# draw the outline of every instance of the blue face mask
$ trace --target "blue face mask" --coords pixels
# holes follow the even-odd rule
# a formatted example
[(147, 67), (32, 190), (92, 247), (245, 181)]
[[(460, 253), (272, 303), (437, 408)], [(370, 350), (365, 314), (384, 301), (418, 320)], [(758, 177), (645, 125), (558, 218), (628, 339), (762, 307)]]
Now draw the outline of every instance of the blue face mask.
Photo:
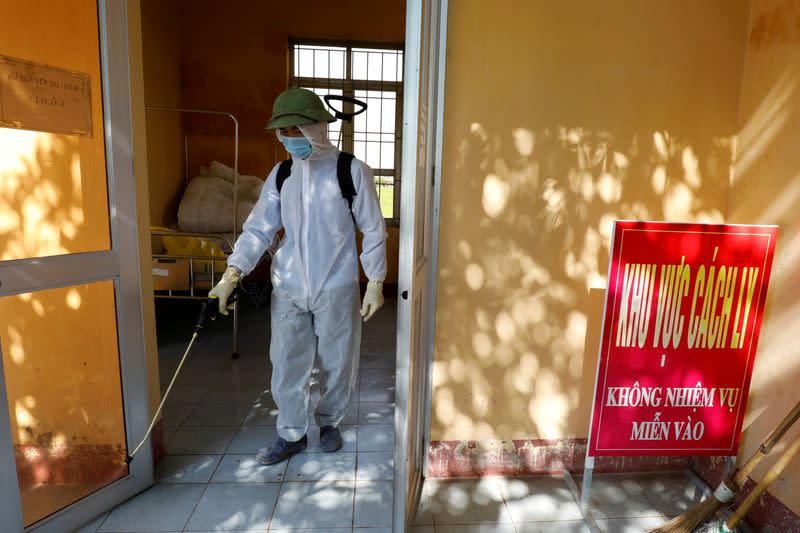
[(289, 153), (294, 156), (302, 159), (308, 157), (312, 152), (312, 147), (309, 141), (304, 137), (288, 137), (281, 135), (280, 139)]

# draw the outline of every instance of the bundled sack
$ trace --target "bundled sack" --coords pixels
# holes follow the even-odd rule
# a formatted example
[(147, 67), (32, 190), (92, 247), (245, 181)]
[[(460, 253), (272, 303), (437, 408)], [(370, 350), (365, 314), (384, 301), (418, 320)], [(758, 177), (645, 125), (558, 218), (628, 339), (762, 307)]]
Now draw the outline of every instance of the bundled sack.
[[(178, 221), (181, 232), (226, 233), (232, 232), (234, 191), (233, 182), (233, 169), (215, 161), (209, 169), (202, 168), (199, 176), (191, 180), (180, 203), (178, 213)], [(237, 231), (241, 231), (243, 223), (252, 210), (261, 192), (264, 182), (256, 176), (240, 175), (238, 179), (237, 217), (236, 225)]]

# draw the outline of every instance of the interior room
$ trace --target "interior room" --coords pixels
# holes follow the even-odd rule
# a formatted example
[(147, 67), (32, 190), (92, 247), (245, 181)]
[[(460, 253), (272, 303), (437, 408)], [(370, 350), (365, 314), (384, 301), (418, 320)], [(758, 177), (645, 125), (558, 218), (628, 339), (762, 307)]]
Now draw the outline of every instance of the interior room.
[[(331, 143), (371, 165), (387, 229), (388, 272), (384, 288), (387, 304), (363, 330), (359, 378), (349, 412), (341, 427), (345, 443), (340, 454), (320, 454), (318, 428), (310, 428), (308, 451), (276, 466), (261, 467), (254, 455), (274, 442), (277, 409), (270, 392), (269, 337), (270, 259), (278, 240), (243, 284), (236, 311), (215, 321), (181, 371), (167, 403), (161, 425), (163, 449), (157, 444), (156, 478), (170, 490), (205, 490), (186, 527), (208, 529), (235, 518), (242, 499), (280, 499), (269, 527), (389, 526), (391, 517), (396, 300), (403, 81), (404, 2), (213, 2), (144, 0), (141, 4), (142, 35), (153, 274), (161, 387), (164, 394), (182, 355), (201, 302), (225, 270), (225, 260), (272, 167), (289, 157), (273, 131), (265, 130), (275, 97), (289, 87), (306, 87), (321, 95), (349, 96), (364, 102), (368, 108), (349, 121), (339, 120), (329, 125)], [(120, 508), (103, 525), (111, 528), (131, 510)], [(332, 109), (349, 112), (361, 110), (353, 105), (331, 100)], [(221, 497), (231, 508), (219, 507), (220, 491), (237, 491), (237, 498)], [(320, 498), (333, 508), (320, 513)], [(315, 386), (311, 409), (320, 394)], [(251, 519), (240, 524), (249, 527), (258, 522)]]

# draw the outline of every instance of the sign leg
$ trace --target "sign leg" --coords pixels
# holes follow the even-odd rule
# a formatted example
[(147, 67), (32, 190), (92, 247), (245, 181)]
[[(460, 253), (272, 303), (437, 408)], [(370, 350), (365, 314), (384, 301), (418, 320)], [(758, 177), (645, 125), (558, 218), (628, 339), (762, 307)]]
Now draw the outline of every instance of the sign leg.
[(582, 485), (581, 496), (581, 507), (588, 510), (589, 504), (591, 484), (594, 466), (594, 457), (587, 457), (585, 463)]

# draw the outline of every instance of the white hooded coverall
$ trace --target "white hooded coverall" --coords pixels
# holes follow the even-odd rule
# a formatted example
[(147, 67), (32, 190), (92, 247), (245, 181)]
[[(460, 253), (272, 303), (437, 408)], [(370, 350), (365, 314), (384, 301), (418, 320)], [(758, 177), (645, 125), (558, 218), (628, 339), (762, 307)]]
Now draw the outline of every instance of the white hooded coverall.
[[(359, 275), (355, 227), (346, 199), (342, 195), (337, 176), (338, 151), (328, 140), (326, 123), (298, 126), (314, 149), (306, 159), (293, 158), (290, 176), (285, 180), (279, 193), (276, 185), (277, 165), (273, 168), (228, 260), (228, 265), (239, 269), (245, 275), (252, 271), (281, 228), (285, 228), (285, 236), (273, 258), (271, 276), (272, 280), (270, 357), (273, 367), (272, 390), (279, 412), (277, 424), (279, 436), (288, 441), (296, 441), (306, 434), (309, 424), (310, 379), (316, 356), (319, 366), (320, 401), (316, 411), (318, 427), (338, 426), (346, 412), (357, 374), (361, 335)], [(382, 282), (386, 276), (385, 224), (374, 184), (373, 171), (360, 160), (354, 159), (350, 168), (356, 193), (351, 210), (358, 228), (363, 234), (361, 263), (368, 280)]]

